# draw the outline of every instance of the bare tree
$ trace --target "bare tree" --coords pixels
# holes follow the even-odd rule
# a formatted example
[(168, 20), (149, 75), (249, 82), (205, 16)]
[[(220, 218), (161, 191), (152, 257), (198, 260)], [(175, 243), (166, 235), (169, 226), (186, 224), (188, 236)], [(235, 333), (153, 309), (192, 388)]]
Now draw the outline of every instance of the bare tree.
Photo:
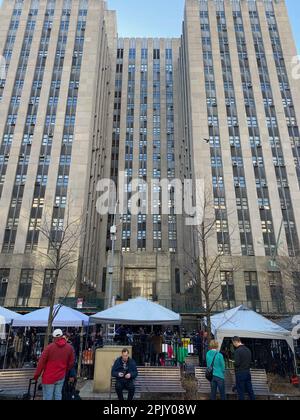
[[(39, 252), (44, 261), (48, 261), (47, 267), (53, 271), (53, 275), (49, 289), (49, 308), (50, 306), (47, 330), (45, 338), (45, 347), (48, 345), (54, 319), (58, 315), (61, 305), (58, 305), (55, 309), (55, 303), (57, 292), (59, 279), (62, 274), (71, 271), (71, 267), (75, 265), (80, 260), (79, 247), (80, 241), (84, 233), (83, 228), (82, 217), (71, 220), (69, 208), (67, 209), (63, 226), (57, 226), (52, 219), (45, 215), (43, 223), (39, 228), (39, 232), (45, 238), (49, 245), (48, 249)], [(66, 291), (64, 298), (68, 297), (77, 280), (77, 275), (75, 274), (70, 281), (65, 283)]]
[(288, 288), (285, 287), (284, 294), (278, 296), (278, 304), (285, 306), (285, 302), (292, 307), (292, 312), (297, 312), (300, 305), (300, 255), (298, 252), (295, 256), (283, 255), (279, 256), (276, 252), (276, 255), (272, 258), (271, 262), (273, 270), (282, 273), (280, 274), (288, 280)]
[[(192, 258), (195, 271), (191, 270), (190, 267), (184, 266), (191, 277), (191, 288), (195, 291), (200, 291), (203, 309), (203, 313), (206, 318), (208, 338), (209, 342), (211, 339), (212, 331), (211, 318), (216, 309), (216, 306), (222, 295), (222, 281), (220, 271), (226, 271), (232, 274), (238, 270), (239, 263), (236, 262), (239, 260), (232, 255), (228, 256), (224, 255), (223, 250), (216, 249), (216, 237), (218, 228), (217, 224), (218, 220), (218, 211), (215, 211), (211, 193), (206, 190), (201, 200), (202, 213), (200, 223), (194, 227), (195, 242), (197, 243), (198, 248), (194, 256), (188, 255)], [(235, 228), (230, 231), (228, 226), (225, 233), (229, 241), (234, 232)]]

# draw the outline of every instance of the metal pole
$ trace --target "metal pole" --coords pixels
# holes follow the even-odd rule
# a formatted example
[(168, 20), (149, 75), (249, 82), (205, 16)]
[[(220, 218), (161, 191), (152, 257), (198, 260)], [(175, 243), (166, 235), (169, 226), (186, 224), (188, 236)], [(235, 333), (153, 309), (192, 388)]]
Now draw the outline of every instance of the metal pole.
[(5, 369), (7, 360), (8, 346), (10, 336), (12, 328), (12, 325), (13, 321), (11, 321), (8, 334), (6, 342), (5, 353), (3, 365), (3, 370)]
[(80, 377), (81, 375), (82, 356), (83, 352), (83, 331), (84, 327), (82, 325), (80, 333), (80, 350), (78, 359), (78, 363), (77, 376)]
[(112, 244), (111, 256), (109, 268), (109, 285), (108, 304), (108, 308), (112, 307), (112, 294), (113, 274), (114, 260), (115, 248), (116, 234), (117, 230), (116, 225), (116, 217), (118, 201), (116, 201), (113, 224), (110, 229), (111, 238)]

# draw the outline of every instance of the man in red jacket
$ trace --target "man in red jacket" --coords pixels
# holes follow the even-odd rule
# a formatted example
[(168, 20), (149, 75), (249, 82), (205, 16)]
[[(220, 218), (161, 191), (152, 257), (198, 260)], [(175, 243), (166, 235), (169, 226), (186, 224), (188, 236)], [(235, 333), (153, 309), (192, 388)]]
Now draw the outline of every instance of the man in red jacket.
[(63, 336), (63, 332), (59, 329), (53, 332), (54, 342), (46, 347), (39, 361), (34, 377), (37, 381), (42, 373), (43, 397), (44, 400), (62, 400), (62, 390), (66, 374), (73, 368), (75, 359), (74, 355), (74, 351), (71, 345), (69, 345)]

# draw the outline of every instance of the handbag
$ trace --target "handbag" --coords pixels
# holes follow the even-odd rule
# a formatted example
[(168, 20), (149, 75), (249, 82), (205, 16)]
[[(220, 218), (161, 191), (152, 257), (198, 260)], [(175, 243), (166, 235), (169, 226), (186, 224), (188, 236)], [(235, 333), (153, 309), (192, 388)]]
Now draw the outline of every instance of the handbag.
[(205, 375), (207, 380), (210, 382), (212, 382), (213, 378), (214, 363), (217, 355), (218, 353), (217, 351), (213, 359), (212, 363), (210, 367), (207, 367)]

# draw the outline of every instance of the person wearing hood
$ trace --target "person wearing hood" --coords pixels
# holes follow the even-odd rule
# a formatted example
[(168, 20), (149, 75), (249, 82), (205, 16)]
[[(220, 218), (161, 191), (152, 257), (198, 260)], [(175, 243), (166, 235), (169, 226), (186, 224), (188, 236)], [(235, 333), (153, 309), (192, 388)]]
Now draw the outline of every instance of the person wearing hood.
[(47, 346), (43, 352), (38, 364), (34, 377), (37, 382), (42, 373), (43, 399), (46, 400), (62, 400), (62, 389), (64, 384), (65, 378), (69, 371), (73, 368), (75, 359), (74, 351), (71, 345), (67, 343), (67, 341), (63, 335), (63, 333), (59, 328), (53, 332), (53, 343)]

